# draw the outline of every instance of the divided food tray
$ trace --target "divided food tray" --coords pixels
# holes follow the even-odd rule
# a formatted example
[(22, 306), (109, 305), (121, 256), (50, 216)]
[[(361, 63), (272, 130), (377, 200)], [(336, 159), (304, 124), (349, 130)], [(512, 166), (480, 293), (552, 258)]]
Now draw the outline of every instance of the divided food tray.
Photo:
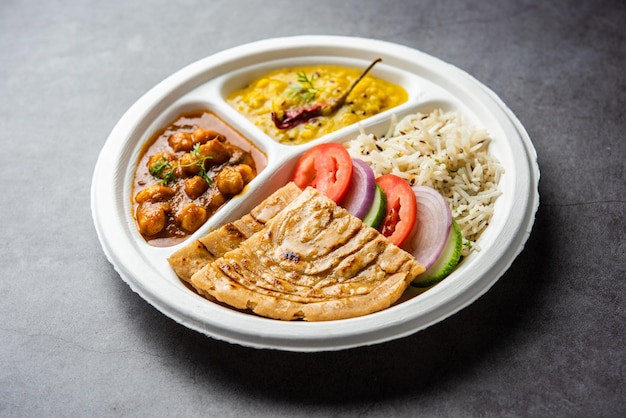
[[(538, 190), (539, 171), (532, 142), (519, 120), (493, 92), (465, 72), (434, 57), (404, 46), (370, 39), (328, 36), (301, 36), (263, 40), (223, 51), (187, 66), (164, 80), (139, 99), (123, 116), (111, 132), (100, 154), (93, 176), (91, 201), (94, 224), (104, 252), (121, 277), (134, 291), (160, 311), (183, 325), (217, 339), (252, 347), (299, 351), (336, 350), (382, 342), (412, 334), (444, 319), (476, 300), (499, 279), (522, 249), (531, 230), (539, 201)], [(449, 277), (429, 290), (385, 310), (362, 317), (327, 322), (281, 321), (263, 318), (218, 305), (194, 293), (178, 279), (167, 262), (167, 257), (173, 252), (216, 227), (243, 215), (288, 180), (297, 157), (310, 147), (323, 142), (343, 142), (354, 138), (361, 131), (381, 135), (388, 131), (392, 118), (420, 112), (427, 113), (436, 109), (457, 110), (476, 127), (487, 129), (492, 139), (490, 150), (499, 160), (505, 171), (498, 185), (503, 194), (496, 201), (493, 219), (478, 241), (481, 250), (469, 255)], [(187, 240), (172, 247), (150, 246), (137, 231), (133, 217), (131, 196), (134, 171), (143, 146), (155, 132), (168, 125), (182, 113), (203, 109), (212, 111), (263, 151), (267, 157), (267, 165), (250, 184), (246, 192), (228, 202)], [(403, 86), (410, 96), (406, 103), (308, 143), (299, 145), (280, 144), (262, 132), (226, 102), (227, 95), (273, 69), (309, 65), (327, 64), (364, 68), (375, 58), (383, 58), (370, 74)]]

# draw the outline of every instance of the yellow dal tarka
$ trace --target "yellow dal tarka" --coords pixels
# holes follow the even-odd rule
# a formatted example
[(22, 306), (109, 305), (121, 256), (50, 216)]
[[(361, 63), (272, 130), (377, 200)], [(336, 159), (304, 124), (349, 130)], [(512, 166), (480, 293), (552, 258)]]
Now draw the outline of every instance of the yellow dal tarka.
[[(289, 144), (299, 144), (308, 142), (408, 101), (408, 93), (400, 86), (374, 77), (368, 74), (360, 81), (349, 95), (344, 105), (334, 114), (327, 116), (319, 116), (304, 123), (288, 129), (277, 129), (271, 117), (272, 111), (280, 114), (289, 109), (311, 106), (316, 103), (327, 102), (340, 97), (361, 74), (362, 69), (333, 66), (309, 66), (276, 70), (256, 80), (246, 87), (230, 94), (227, 100), (229, 104), (244, 115), (263, 131), (280, 143)], [(308, 101), (293, 93), (301, 87), (312, 87), (307, 91), (314, 94)], [(298, 80), (303, 74), (312, 82), (312, 86)]]

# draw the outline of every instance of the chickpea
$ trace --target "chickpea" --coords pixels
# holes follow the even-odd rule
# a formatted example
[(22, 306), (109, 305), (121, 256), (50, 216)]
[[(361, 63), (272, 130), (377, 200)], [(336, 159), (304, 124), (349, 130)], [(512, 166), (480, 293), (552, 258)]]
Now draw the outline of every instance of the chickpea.
[(208, 164), (213, 165), (218, 165), (224, 163), (230, 159), (231, 155), (227, 147), (218, 140), (217, 139), (213, 139), (204, 144), (199, 147), (199, 152), (202, 156), (207, 157), (211, 157), (207, 161)]
[(189, 203), (180, 210), (176, 215), (176, 220), (183, 229), (190, 233), (196, 231), (199, 227), (203, 225), (206, 220), (208, 216), (206, 209), (203, 208), (193, 203)]
[(143, 189), (135, 195), (135, 201), (140, 204), (149, 202), (151, 203), (162, 202), (167, 200), (171, 198), (175, 193), (173, 189), (167, 186), (160, 184), (154, 184)]
[(176, 152), (182, 151), (187, 152), (191, 151), (193, 149), (194, 143), (192, 139), (192, 134), (185, 132), (180, 132), (180, 131), (171, 135), (168, 139), (168, 143), (171, 148)]
[(197, 175), (200, 171), (200, 167), (198, 164), (198, 158), (194, 155), (190, 153), (185, 153), (180, 160), (180, 169), (184, 175), (189, 176), (193, 176)]
[(223, 169), (217, 174), (216, 179), (216, 183), (219, 190), (222, 194), (229, 196), (235, 195), (241, 192), (245, 184), (241, 172), (234, 167), (228, 166)]
[(211, 140), (216, 139), (223, 143), (226, 139), (225, 136), (213, 130), (207, 129), (195, 129), (191, 135), (192, 140), (194, 144), (203, 144)]
[(167, 219), (165, 208), (163, 205), (157, 204), (143, 203), (138, 206), (136, 212), (136, 216), (139, 232), (145, 236), (153, 236), (159, 233), (166, 227)]
[(174, 166), (177, 159), (175, 155), (167, 152), (160, 152), (151, 156), (148, 161), (147, 164), (149, 171), (154, 177), (161, 178), (165, 175), (168, 170), (168, 167), (164, 167), (165, 163), (171, 163), (170, 166)]
[(193, 200), (197, 198), (201, 195), (208, 189), (208, 185), (206, 181), (202, 177), (198, 176), (194, 176), (186, 180), (185, 183), (184, 190), (188, 197)]
[(222, 194), (219, 190), (215, 190), (210, 197), (210, 201), (208, 203), (207, 207), (213, 212), (215, 211), (227, 201), (227, 197)]
[(249, 183), (256, 175), (256, 171), (254, 168), (247, 164), (240, 164), (233, 167), (236, 170), (242, 175), (243, 180), (245, 184)]

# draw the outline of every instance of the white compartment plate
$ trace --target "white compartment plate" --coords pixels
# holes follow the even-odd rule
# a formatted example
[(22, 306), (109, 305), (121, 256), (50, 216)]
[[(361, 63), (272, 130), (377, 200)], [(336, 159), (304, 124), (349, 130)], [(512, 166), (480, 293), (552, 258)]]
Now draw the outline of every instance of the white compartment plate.
[[(448, 317), (470, 304), (487, 291), (505, 272), (522, 249), (530, 233), (539, 201), (538, 191), (539, 171), (535, 149), (525, 129), (516, 117), (494, 93), (467, 73), (432, 56), (401, 45), (363, 38), (327, 36), (300, 36), (263, 40), (226, 50), (189, 65), (164, 80), (141, 97), (123, 116), (111, 132), (99, 156), (92, 179), (91, 205), (94, 224), (104, 252), (123, 280), (137, 293), (161, 312), (183, 325), (217, 339), (252, 347), (297, 351), (329, 351), (379, 343), (415, 333)], [(478, 127), (487, 128), (493, 140), (490, 150), (496, 155), (506, 170), (499, 185), (503, 193), (497, 202), (493, 219), (479, 241), (482, 250), (471, 255), (445, 280), (426, 292), (380, 312), (357, 318), (324, 322), (282, 322), (235, 311), (206, 300), (184, 286), (169, 267), (166, 258), (179, 247), (159, 248), (149, 246), (137, 232), (132, 215), (131, 200), (132, 176), (142, 146), (154, 132), (170, 123), (182, 112), (197, 109), (211, 109), (267, 153), (268, 165), (253, 182), (248, 193), (230, 202), (190, 239), (206, 233), (210, 228), (241, 216), (288, 179), (291, 164), (300, 153), (318, 142), (340, 141), (357, 135), (359, 126), (351, 126), (308, 144), (293, 146), (279, 144), (260, 132), (225, 102), (225, 95), (265, 72), (275, 68), (311, 64), (337, 64), (364, 68), (378, 56), (384, 60), (371, 73), (402, 85), (409, 91), (409, 100), (406, 104), (365, 121), (360, 125), (368, 131), (383, 133), (389, 126), (391, 114), (402, 115), (441, 107), (445, 110), (458, 110)]]

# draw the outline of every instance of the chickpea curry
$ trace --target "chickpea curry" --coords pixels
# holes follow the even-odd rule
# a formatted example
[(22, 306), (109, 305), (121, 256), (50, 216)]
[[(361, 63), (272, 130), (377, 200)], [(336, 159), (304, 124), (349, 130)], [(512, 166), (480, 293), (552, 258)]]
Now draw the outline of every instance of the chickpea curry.
[(146, 145), (138, 163), (133, 184), (133, 205), (137, 229), (150, 245), (167, 246), (176, 244), (198, 229), (223, 205), (233, 197), (243, 192), (246, 186), (267, 163), (264, 154), (212, 112), (199, 111), (180, 115), (171, 125), (155, 134)]

